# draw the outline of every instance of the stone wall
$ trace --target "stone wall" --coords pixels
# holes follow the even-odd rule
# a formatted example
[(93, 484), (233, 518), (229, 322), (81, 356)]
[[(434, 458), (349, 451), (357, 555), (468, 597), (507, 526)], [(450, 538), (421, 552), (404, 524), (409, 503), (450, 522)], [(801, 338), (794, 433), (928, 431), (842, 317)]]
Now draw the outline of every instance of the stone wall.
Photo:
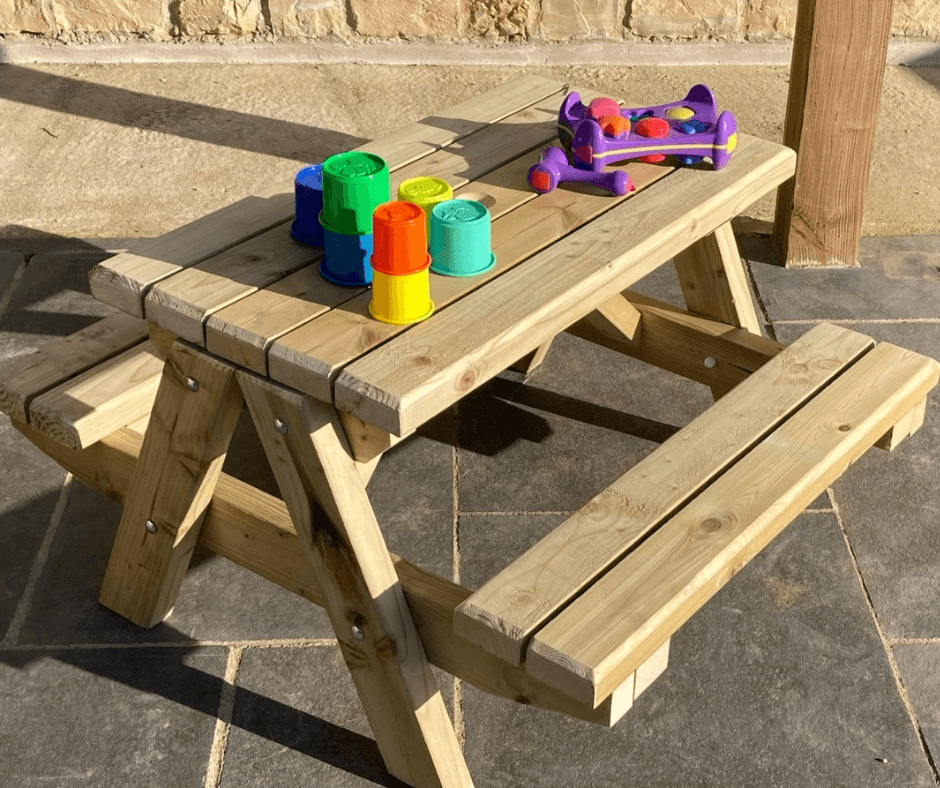
[[(432, 42), (526, 42), (652, 40), (764, 41), (792, 37), (798, 0), (0, 0), (0, 35), (8, 37), (30, 36), (66, 40), (108, 40), (139, 39), (155, 41), (217, 39), (347, 39), (414, 39)], [(935, 0), (895, 0), (893, 32), (899, 36), (940, 39), (940, 3)]]

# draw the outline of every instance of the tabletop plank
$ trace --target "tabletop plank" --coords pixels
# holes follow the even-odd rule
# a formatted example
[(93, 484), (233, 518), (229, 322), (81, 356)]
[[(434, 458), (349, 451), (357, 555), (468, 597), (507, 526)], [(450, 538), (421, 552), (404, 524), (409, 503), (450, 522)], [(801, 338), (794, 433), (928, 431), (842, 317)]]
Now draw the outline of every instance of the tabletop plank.
[(680, 168), (592, 222), (590, 230), (571, 234), (490, 283), (485, 289), (474, 290), (434, 319), (417, 325), (348, 366), (339, 374), (334, 387), (335, 406), (398, 436), (417, 427), (586, 314), (695, 241), (731, 219), (751, 203), (793, 174), (795, 154), (783, 146), (743, 135), (731, 163), (716, 173)]
[[(293, 183), (291, 179), (180, 227), (156, 239), (148, 240), (135, 249), (112, 257), (92, 269), (89, 276), (91, 291), (97, 299), (138, 317), (144, 316), (143, 299), (152, 285), (207, 258), (292, 218), (294, 210)], [(566, 87), (557, 80), (531, 75), (507, 83), (358, 148), (381, 156), (393, 167), (403, 166), (534, 103), (557, 93), (559, 100)]]
[[(497, 265), (491, 271), (475, 277), (463, 278), (432, 275), (430, 280), (431, 296), (439, 312), (466, 294), (499, 276), (541, 249), (626, 199), (591, 190), (562, 188), (538, 197), (526, 185), (524, 174), (531, 162), (527, 159), (513, 163), (487, 176), (485, 184), (471, 183), (467, 190), (493, 189), (500, 182), (506, 190), (505, 199), (493, 207), (492, 243)], [(343, 367), (381, 344), (413, 327), (391, 325), (378, 322), (367, 312), (371, 294), (365, 293), (275, 341), (268, 354), (269, 376), (327, 402), (333, 397), (332, 383)], [(670, 173), (671, 169), (636, 162), (630, 168), (638, 191)]]
[[(214, 313), (245, 298), (300, 268), (321, 259), (322, 253), (297, 244), (289, 235), (289, 225), (285, 223), (212, 258), (184, 270), (153, 286), (144, 300), (147, 319), (195, 344), (204, 345), (206, 341), (204, 324)], [(392, 171), (390, 181), (391, 193), (396, 194), (400, 183), (421, 174), (443, 178), (453, 185), (461, 185), (498, 167), (505, 161), (545, 143), (554, 136), (558, 100), (553, 96), (481, 129), (444, 148)]]

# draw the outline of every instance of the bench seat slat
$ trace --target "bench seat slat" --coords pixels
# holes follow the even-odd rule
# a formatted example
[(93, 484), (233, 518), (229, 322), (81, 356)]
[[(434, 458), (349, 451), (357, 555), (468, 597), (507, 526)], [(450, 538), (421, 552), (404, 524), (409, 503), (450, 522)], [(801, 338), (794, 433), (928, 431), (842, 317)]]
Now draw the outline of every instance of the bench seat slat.
[(28, 424), (30, 403), (33, 399), (77, 375), (145, 340), (149, 334), (145, 321), (117, 312), (71, 335), (54, 340), (33, 353), (14, 360), (0, 370), (0, 410), (19, 422)]
[(153, 405), (164, 362), (148, 340), (137, 345), (35, 398), (30, 405), (30, 423), (35, 429), (72, 448), (84, 448), (93, 444), (110, 433), (147, 415)]
[(528, 648), (527, 672), (581, 700), (597, 703), (609, 694), (818, 495), (911, 410), (917, 408), (937, 381), (939, 365), (932, 359), (886, 344), (879, 344), (763, 440), (760, 444), (628, 555), (537, 634)]
[(517, 665), (522, 661), (529, 637), (618, 559), (646, 533), (663, 521), (848, 365), (874, 345), (870, 338), (829, 325), (820, 325), (789, 347), (688, 425), (482, 587), (456, 610), (455, 631), (483, 648)]

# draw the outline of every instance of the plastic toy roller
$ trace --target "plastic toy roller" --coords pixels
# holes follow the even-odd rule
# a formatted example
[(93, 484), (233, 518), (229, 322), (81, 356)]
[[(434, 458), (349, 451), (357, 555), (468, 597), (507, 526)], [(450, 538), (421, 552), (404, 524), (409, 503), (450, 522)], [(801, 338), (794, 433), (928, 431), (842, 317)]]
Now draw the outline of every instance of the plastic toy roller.
[(549, 147), (543, 151), (540, 161), (528, 171), (528, 184), (537, 192), (543, 194), (551, 192), (562, 182), (580, 182), (599, 187), (620, 197), (635, 189), (629, 174), (623, 171), (601, 172), (574, 167), (569, 164), (564, 150), (556, 147)]

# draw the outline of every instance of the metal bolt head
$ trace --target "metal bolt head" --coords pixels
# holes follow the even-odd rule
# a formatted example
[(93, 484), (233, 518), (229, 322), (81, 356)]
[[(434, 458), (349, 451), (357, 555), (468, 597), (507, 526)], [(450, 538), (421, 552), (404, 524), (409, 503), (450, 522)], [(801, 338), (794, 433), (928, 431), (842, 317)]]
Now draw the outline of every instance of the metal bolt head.
[(155, 534), (157, 531), (157, 525), (151, 518), (145, 521), (145, 526), (148, 533)]
[(355, 640), (361, 641), (365, 638), (364, 633), (362, 629), (356, 625), (351, 626), (351, 632)]
[(276, 431), (282, 434), (287, 434), (289, 427), (287, 422), (280, 418), (274, 418), (274, 426)]
[(715, 367), (717, 364), (717, 360), (711, 356), (707, 356), (704, 362), (705, 367), (710, 369)]
[(190, 376), (186, 380), (186, 386), (190, 391), (195, 392), (199, 390), (199, 385), (198, 381), (194, 378)]

